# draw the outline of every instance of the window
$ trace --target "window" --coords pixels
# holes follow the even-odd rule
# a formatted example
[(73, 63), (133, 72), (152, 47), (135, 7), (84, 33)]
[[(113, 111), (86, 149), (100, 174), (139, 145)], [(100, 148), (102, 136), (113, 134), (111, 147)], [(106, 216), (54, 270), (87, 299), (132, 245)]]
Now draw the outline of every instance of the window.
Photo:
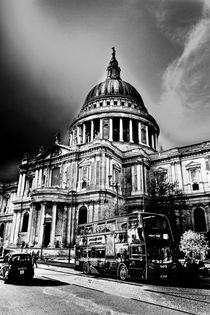
[(190, 179), (192, 183), (192, 190), (194, 191), (199, 190), (199, 186), (198, 182), (200, 181), (200, 168), (196, 167), (192, 168), (190, 168), (189, 171), (190, 175)]
[(82, 224), (87, 223), (87, 208), (84, 206), (83, 206), (79, 209), (79, 213), (78, 224)]
[(23, 216), (22, 231), (23, 232), (27, 232), (28, 228), (28, 224), (29, 216), (28, 212), (25, 212), (24, 216)]
[(114, 101), (114, 105), (117, 106), (117, 101)]
[(60, 184), (60, 168), (58, 167), (56, 167), (52, 169), (52, 175), (51, 186), (59, 186)]
[(141, 135), (142, 143), (145, 144), (146, 144), (146, 130), (145, 126), (143, 127), (142, 127), (141, 131)]
[(192, 187), (193, 191), (199, 190), (199, 184), (195, 182), (195, 183), (192, 184)]
[(110, 105), (110, 101), (107, 101), (106, 105), (107, 104), (108, 107)]
[(3, 222), (0, 226), (0, 238), (3, 238), (4, 234), (4, 226)]
[(96, 248), (96, 254), (95, 252), (96, 256), (95, 254), (96, 258), (105, 258), (105, 248)]
[(124, 100), (123, 102), (122, 100), (121, 105), (124, 106), (125, 104)]
[(85, 165), (87, 166), (83, 166), (81, 169), (81, 188), (83, 189), (87, 188), (87, 187), (89, 180), (89, 165)]
[(85, 189), (87, 187), (87, 183), (86, 180), (83, 179), (82, 184), (82, 189)]
[(100, 102), (100, 107), (104, 106), (103, 105), (103, 102)]
[(196, 208), (194, 211), (194, 227), (196, 232), (206, 232), (207, 228), (206, 230), (206, 227), (205, 213), (204, 210), (201, 208)]

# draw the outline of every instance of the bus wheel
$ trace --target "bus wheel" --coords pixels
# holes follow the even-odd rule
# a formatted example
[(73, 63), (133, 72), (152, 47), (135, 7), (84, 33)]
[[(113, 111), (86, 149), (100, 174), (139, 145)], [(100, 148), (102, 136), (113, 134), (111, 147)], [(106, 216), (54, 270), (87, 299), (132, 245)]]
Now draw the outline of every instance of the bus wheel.
[(128, 271), (125, 265), (121, 265), (119, 271), (119, 279), (123, 281), (125, 281), (127, 279), (128, 275)]
[(90, 269), (89, 264), (85, 262), (84, 264), (83, 262), (83, 267), (82, 270), (83, 268), (83, 273), (86, 274), (90, 274)]

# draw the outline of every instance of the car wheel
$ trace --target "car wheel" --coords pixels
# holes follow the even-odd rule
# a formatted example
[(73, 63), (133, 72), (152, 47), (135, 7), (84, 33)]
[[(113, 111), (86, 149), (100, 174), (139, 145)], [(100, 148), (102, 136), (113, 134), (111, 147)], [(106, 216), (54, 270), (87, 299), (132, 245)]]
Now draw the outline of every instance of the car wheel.
[(125, 281), (127, 279), (128, 275), (128, 271), (126, 266), (125, 265), (121, 265), (119, 271), (119, 278), (120, 280)]
[(84, 263), (83, 264), (83, 273), (86, 274), (90, 274), (90, 267), (88, 263), (86, 262)]

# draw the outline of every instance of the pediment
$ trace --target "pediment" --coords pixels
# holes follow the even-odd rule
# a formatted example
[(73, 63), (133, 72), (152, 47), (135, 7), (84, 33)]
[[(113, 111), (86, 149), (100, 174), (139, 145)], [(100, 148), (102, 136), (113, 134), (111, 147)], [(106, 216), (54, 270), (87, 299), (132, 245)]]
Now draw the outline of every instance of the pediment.
[(66, 154), (70, 152), (70, 148), (66, 146), (57, 144), (54, 145), (41, 153), (37, 156), (37, 159), (48, 159), (58, 157)]
[(192, 161), (185, 166), (187, 168), (185, 169), (196, 168), (200, 168), (201, 166), (201, 164), (197, 162)]
[(166, 168), (160, 167), (159, 167), (153, 172), (156, 173), (167, 173), (168, 172)]

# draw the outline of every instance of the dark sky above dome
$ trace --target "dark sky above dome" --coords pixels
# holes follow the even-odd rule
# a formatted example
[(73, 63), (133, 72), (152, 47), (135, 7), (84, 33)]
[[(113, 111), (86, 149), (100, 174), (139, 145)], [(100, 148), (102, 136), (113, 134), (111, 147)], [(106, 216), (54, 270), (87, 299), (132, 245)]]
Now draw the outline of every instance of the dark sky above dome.
[(210, 5), (208, 0), (130, 0), (108, 0), (104, 1), (96, 0), (42, 0), (1, 0), (0, 5), (0, 41), (1, 45), (0, 56), (0, 131), (1, 135), (0, 180), (11, 180), (17, 178), (17, 166), (26, 150), (30, 155), (37, 153), (39, 145), (50, 146), (57, 131), (61, 131), (64, 142), (67, 141), (66, 132), (74, 117), (78, 114), (91, 87), (106, 79), (106, 70), (112, 54), (112, 47), (116, 47), (116, 54), (121, 70), (120, 76), (122, 80), (130, 83), (140, 94), (150, 114), (156, 119), (161, 131), (160, 142), (165, 148), (198, 142), (209, 139), (210, 93), (210, 64), (209, 60), (210, 24)]

